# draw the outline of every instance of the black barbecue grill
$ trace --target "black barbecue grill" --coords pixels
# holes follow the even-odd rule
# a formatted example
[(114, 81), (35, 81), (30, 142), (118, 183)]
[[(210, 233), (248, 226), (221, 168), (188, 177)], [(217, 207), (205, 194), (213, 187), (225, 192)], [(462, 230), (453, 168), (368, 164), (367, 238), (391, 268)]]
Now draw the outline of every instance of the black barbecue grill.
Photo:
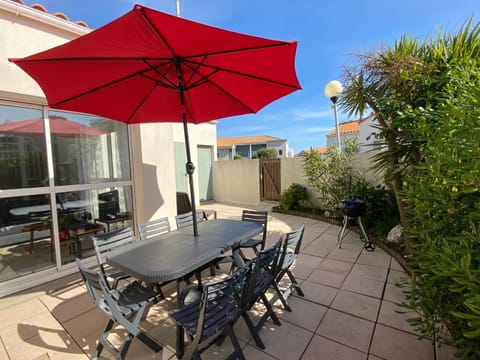
[(344, 199), (340, 201), (339, 208), (343, 215), (343, 224), (338, 236), (339, 248), (343, 247), (342, 246), (342, 242), (343, 238), (347, 235), (350, 228), (353, 227), (358, 226), (360, 230), (360, 238), (363, 243), (364, 241), (364, 246), (367, 251), (371, 251), (375, 250), (375, 244), (370, 241), (364, 229), (363, 225), (361, 221), (361, 216), (365, 214), (366, 206), (362, 200), (358, 199)]

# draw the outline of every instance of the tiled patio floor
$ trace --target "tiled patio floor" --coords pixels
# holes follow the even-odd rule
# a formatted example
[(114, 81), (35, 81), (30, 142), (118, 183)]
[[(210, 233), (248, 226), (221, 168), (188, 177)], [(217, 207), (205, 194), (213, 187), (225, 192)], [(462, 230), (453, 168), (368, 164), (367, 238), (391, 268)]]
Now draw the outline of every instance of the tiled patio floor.
[[(402, 292), (394, 283), (406, 276), (397, 262), (380, 248), (371, 253), (364, 250), (357, 234), (350, 232), (344, 240), (342, 249), (338, 249), (337, 242), (339, 227), (314, 220), (274, 213), (270, 213), (268, 242), (272, 243), (284, 233), (305, 223), (306, 227), (302, 250), (294, 271), (305, 293), (305, 298), (294, 296), (289, 300), (294, 312), (285, 312), (279, 307), (275, 307), (282, 323), (280, 327), (268, 322), (260, 334), (267, 348), (263, 350), (256, 347), (242, 319), (236, 324), (236, 331), (244, 348), (245, 357), (250, 360), (295, 359), (349, 360), (364, 359), (395, 359), (422, 360), (435, 358), (434, 349), (430, 341), (417, 339), (415, 332), (405, 320), (411, 315), (397, 312), (400, 308), (394, 303), (402, 301)], [(89, 359), (107, 319), (94, 305), (78, 277), (69, 277), (54, 291), (32, 291), (0, 299), (0, 359)], [(174, 359), (175, 334), (174, 325), (164, 311), (175, 307), (175, 301), (173, 297), (151, 308), (143, 326), (153, 336), (166, 345), (163, 351), (156, 354), (136, 340), (127, 355), (127, 359)], [(216, 209), (220, 218), (240, 218), (242, 207), (213, 204), (205, 207)], [(231, 346), (227, 339), (221, 348), (214, 346), (203, 355), (202, 359), (222, 359)], [(453, 359), (452, 348), (440, 347), (439, 359)], [(269, 208), (272, 204), (261, 204), (258, 208)], [(103, 355), (110, 359), (108, 352), (104, 351)]]

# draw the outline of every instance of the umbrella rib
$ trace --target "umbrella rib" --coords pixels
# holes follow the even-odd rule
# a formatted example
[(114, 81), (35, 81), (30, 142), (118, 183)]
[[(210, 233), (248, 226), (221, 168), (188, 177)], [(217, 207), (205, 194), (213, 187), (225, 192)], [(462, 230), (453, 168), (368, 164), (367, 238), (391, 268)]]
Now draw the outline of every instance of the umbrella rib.
[[(213, 86), (222, 92), (227, 96), (233, 100), (235, 102), (239, 104), (246, 109), (251, 113), (255, 113), (257, 111), (255, 111), (250, 107), (243, 102), (238, 100), (236, 97), (214, 82), (210, 81), (207, 77), (205, 77), (201, 74), (197, 73), (202, 79), (197, 82), (196, 81), (197, 87), (199, 83), (206, 82), (210, 83)], [(189, 63), (184, 64), (191, 68), (192, 68)], [(190, 89), (194, 86), (190, 86), (186, 88), (186, 90)], [(186, 96), (188, 97), (188, 91), (185, 91)]]
[[(204, 64), (201, 66), (216, 70), (216, 72), (221, 72), (219, 71), (230, 73), (232, 74), (250, 78), (257, 80), (279, 85), (296, 89), (300, 89), (298, 85), (284, 83), (279, 81), (273, 80), (259, 76), (245, 73), (233, 70), (223, 68), (206, 64)], [(194, 61), (190, 61), (189, 64), (198, 64), (198, 63)]]
[[(58, 106), (69, 102), (73, 100), (86, 95), (91, 94), (108, 87), (122, 82), (130, 79), (140, 75), (148, 78), (144, 73), (151, 70), (155, 70), (147, 63), (149, 67), (148, 69), (145, 69), (139, 72), (136, 72), (115, 80), (90, 89), (86, 91), (79, 93), (74, 96), (64, 99), (63, 100), (51, 105), (58, 107)], [(157, 82), (159, 80), (152, 79)], [(145, 59), (140, 59), (143, 60), (145, 63)], [(164, 65), (166, 64), (161, 64)]]
[[(156, 89), (156, 87), (153, 87), (149, 94), (143, 98), (143, 99), (140, 103), (131, 114), (128, 118), (128, 123), (132, 122), (131, 121), (140, 110), (143, 106), (144, 104), (148, 102), (148, 101), (151, 97)], [(158, 83), (157, 84), (158, 86)]]

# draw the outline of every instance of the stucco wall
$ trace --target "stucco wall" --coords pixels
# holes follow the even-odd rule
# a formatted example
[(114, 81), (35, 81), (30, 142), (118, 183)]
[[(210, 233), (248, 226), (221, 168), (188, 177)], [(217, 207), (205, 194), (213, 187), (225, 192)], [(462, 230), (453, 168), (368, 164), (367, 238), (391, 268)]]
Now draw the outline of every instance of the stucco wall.
[(219, 202), (249, 205), (254, 205), (259, 203), (260, 196), (259, 173), (259, 159), (242, 159), (244, 160), (216, 161), (213, 165), (213, 185), (214, 199)]
[[(45, 14), (41, 14), (46, 21), (31, 21), (31, 14), (35, 15), (35, 10), (29, 8), (10, 1), (0, 3), (0, 54), (2, 55), (0, 61), (0, 90), (7, 92), (15, 92), (23, 95), (40, 96), (44, 95), (37, 83), (18, 67), (15, 64), (8, 62), (7, 58), (18, 58), (30, 55), (64, 43), (90, 31), (80, 26), (57, 19), (50, 15)], [(65, 22), (66, 29), (61, 26), (54, 26)]]
[[(258, 160), (232, 160), (230, 161), (218, 161), (213, 164), (214, 196), (215, 200), (219, 202), (238, 204), (258, 204), (260, 200), (259, 167)], [(303, 157), (294, 157), (292, 158), (281, 158), (281, 192), (285, 191), (291, 184), (295, 183), (300, 184), (306, 187), (310, 198), (315, 204), (318, 194), (309, 187), (303, 171)], [(371, 169), (372, 163), (371, 157), (378, 152), (371, 152), (354, 154), (353, 163), (354, 169), (362, 173), (371, 184), (383, 184), (383, 176)]]

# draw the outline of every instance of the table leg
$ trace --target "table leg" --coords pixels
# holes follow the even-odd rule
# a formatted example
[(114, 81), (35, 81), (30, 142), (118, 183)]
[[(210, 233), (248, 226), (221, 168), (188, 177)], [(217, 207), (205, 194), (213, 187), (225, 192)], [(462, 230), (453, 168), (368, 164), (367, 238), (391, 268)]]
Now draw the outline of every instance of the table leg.
[[(176, 343), (176, 354), (177, 358), (181, 359), (184, 353), (184, 331), (182, 327), (177, 324), (176, 335), (177, 336)], [(177, 280), (177, 308), (181, 308), (183, 305), (183, 301), (187, 284), (185, 278), (181, 278)]]

